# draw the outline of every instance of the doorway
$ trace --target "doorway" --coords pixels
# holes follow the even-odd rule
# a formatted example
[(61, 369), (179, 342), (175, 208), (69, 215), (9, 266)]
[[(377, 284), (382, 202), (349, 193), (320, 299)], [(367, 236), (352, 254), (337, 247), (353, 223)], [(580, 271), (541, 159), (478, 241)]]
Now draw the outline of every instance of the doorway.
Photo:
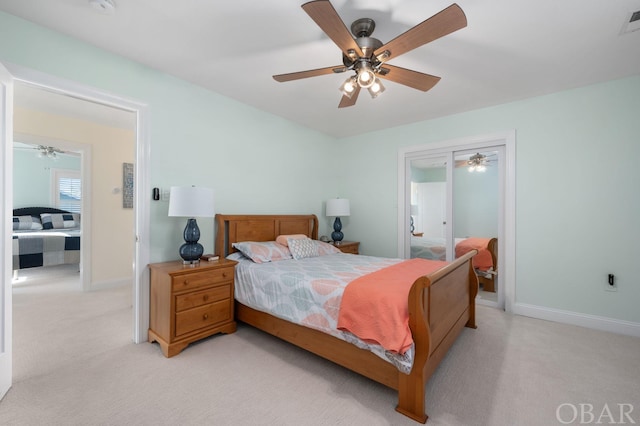
[[(11, 64), (0, 64), (0, 67), (5, 67), (10, 75), (8, 94), (9, 104), (2, 112), (2, 119), (6, 124), (12, 116), (12, 103), (13, 83), (18, 82), (41, 88), (51, 92), (98, 104), (126, 110), (136, 114), (136, 132), (134, 186), (134, 203), (135, 217), (134, 222), (133, 249), (134, 288), (132, 296), (133, 302), (133, 342), (139, 343), (147, 340), (149, 302), (148, 283), (148, 273), (145, 266), (149, 263), (149, 206), (150, 194), (148, 180), (149, 147), (147, 106), (140, 102), (127, 99), (70, 81)], [(7, 173), (3, 177), (2, 185), (0, 185), (1, 197), (5, 202), (5, 212), (10, 210), (6, 204), (11, 200), (13, 181), (11, 174)], [(13, 144), (13, 137), (9, 134), (2, 151), (7, 154), (3, 160), (6, 170), (10, 172), (13, 166), (9, 145)], [(8, 267), (2, 279), (2, 290), (4, 294), (10, 293), (11, 284), (10, 267)], [(10, 265), (11, 252), (9, 242), (3, 247), (10, 248), (3, 250), (5, 265)], [(3, 231), (2, 236), (6, 241), (10, 241), (10, 236)], [(1, 337), (10, 339), (10, 334)], [(7, 298), (10, 307), (10, 294)]]
[[(38, 207), (43, 206), (59, 208), (81, 214), (82, 243), (80, 247), (80, 272), (79, 289), (85, 291), (91, 291), (91, 245), (92, 239), (90, 209), (92, 199), (91, 191), (87, 191), (80, 197), (79, 206), (75, 209), (69, 205), (62, 206), (53, 199), (36, 204), (34, 200), (46, 200), (45, 188), (49, 187), (49, 194), (53, 194), (55, 190), (52, 186), (56, 178), (57, 168), (72, 164), (73, 172), (77, 173), (82, 187), (89, 188), (92, 180), (90, 167), (92, 156), (92, 145), (33, 135), (35, 134), (14, 132), (13, 136), (14, 196), (12, 201), (18, 200), (19, 205), (12, 208), (31, 206), (35, 203)], [(50, 160), (38, 158), (34, 151), (43, 146), (53, 149), (52, 144), (58, 152), (55, 158)], [(14, 277), (27, 275), (31, 271), (27, 269), (14, 271)], [(31, 96), (28, 91), (23, 93), (19, 88), (14, 98), (17, 102), (22, 93)], [(64, 162), (65, 157), (77, 159), (77, 163)], [(18, 83), (16, 87), (20, 87), (22, 83)], [(30, 193), (25, 197), (24, 192)]]
[(494, 238), (496, 257), (494, 263), (500, 270), (490, 270), (485, 266), (485, 288), (489, 290), (495, 282), (495, 293), (488, 291), (478, 298), (477, 303), (511, 311), (515, 297), (515, 131), (503, 134), (483, 136), (410, 147), (399, 150), (398, 163), (399, 176), (398, 181), (398, 251), (400, 258), (421, 257), (452, 261), (455, 257), (456, 249), (463, 240), (471, 241), (471, 237)]

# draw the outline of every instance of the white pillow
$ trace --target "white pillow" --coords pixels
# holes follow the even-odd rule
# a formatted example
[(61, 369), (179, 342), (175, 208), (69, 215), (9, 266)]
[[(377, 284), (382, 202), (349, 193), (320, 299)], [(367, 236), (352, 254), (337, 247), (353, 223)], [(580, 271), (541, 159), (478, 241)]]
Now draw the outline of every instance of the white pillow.
[(297, 260), (306, 258), (315, 257), (319, 256), (318, 248), (316, 244), (313, 239), (307, 238), (302, 239), (294, 238), (289, 238), (287, 242), (288, 242), (288, 246), (293, 258)]
[(13, 216), (13, 230), (42, 230), (43, 228), (40, 219), (33, 217), (29, 215), (23, 216)]

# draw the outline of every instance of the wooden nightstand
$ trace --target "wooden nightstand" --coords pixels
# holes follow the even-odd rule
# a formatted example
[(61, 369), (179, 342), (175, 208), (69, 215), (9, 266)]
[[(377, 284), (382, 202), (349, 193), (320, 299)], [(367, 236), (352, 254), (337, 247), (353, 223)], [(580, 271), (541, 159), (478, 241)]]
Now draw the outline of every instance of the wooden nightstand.
[(359, 242), (349, 241), (341, 241), (338, 245), (334, 242), (332, 243), (335, 247), (339, 249), (344, 253), (359, 254)]
[(150, 327), (148, 333), (148, 342), (158, 341), (165, 357), (171, 357), (179, 353), (192, 342), (217, 333), (233, 333), (236, 329), (234, 318), (234, 269), (237, 262), (223, 259), (217, 261), (207, 262), (202, 261), (196, 265), (183, 265), (181, 261), (175, 261), (150, 264)]

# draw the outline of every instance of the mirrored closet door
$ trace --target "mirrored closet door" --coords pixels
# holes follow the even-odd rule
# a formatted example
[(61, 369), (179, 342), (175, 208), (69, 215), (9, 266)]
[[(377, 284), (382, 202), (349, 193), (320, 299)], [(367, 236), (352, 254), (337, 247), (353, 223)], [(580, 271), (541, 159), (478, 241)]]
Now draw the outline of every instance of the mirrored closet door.
[(475, 249), (480, 253), (473, 259), (480, 286), (479, 298), (492, 304), (498, 302), (499, 277), (498, 272), (498, 244), (502, 220), (501, 198), (504, 148), (500, 146), (458, 150), (439, 153), (420, 152), (407, 156), (405, 164), (406, 170), (407, 192), (405, 210), (408, 217), (404, 257), (451, 261), (469, 251)]

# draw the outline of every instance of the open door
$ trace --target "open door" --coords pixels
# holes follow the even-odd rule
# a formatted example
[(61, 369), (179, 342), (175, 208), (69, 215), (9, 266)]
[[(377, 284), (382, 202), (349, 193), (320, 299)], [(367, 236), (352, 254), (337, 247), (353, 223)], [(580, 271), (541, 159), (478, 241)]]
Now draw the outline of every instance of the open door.
[(12, 291), (11, 287), (12, 251), (11, 227), (12, 219), (12, 190), (13, 180), (12, 176), (13, 116), (13, 79), (9, 71), (0, 64), (0, 187), (0, 198), (3, 206), (0, 211), (1, 232), (0, 257), (2, 264), (0, 280), (0, 399), (4, 397), (11, 385), (12, 377)]

